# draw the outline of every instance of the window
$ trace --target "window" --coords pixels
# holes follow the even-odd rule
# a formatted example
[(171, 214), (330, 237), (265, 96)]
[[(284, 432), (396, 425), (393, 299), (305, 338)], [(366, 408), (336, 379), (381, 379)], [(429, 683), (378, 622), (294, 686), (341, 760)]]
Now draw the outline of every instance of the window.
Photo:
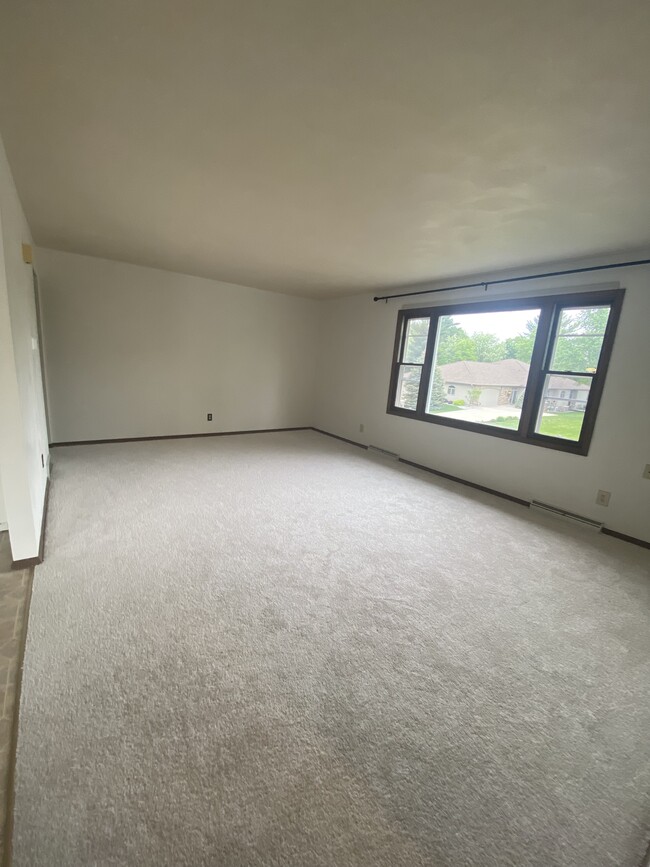
[(477, 303), (399, 311), (388, 408), (388, 413), (576, 453), (587, 454), (625, 290), (614, 290), (487, 303)]
[(416, 407), (427, 343), (430, 318), (419, 318), (409, 317), (405, 323), (405, 331), (402, 352), (402, 361), (399, 372), (396, 393), (395, 404), (397, 408), (413, 411)]

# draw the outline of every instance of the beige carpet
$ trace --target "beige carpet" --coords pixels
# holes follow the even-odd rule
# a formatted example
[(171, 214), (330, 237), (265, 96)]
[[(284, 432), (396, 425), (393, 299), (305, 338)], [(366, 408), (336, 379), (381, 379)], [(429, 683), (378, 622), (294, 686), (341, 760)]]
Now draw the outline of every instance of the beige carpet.
[(36, 570), (27, 644), (18, 753), (14, 852), (16, 867), (163, 867), (268, 867), (419, 867), (506, 867), (639, 867), (650, 830), (650, 552), (535, 515), (514, 504), (397, 465), (377, 462), (364, 452), (311, 431), (221, 438), (78, 447), (55, 450), (46, 563)]

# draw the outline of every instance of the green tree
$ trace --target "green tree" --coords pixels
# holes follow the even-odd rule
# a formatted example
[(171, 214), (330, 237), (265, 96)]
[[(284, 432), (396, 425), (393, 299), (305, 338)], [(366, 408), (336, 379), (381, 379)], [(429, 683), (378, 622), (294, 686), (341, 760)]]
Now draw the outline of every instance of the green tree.
[(506, 357), (504, 344), (495, 334), (478, 332), (470, 336), (474, 347), (475, 360), (481, 362), (494, 362), (502, 360)]
[(442, 365), (462, 360), (476, 360), (476, 351), (471, 337), (465, 332), (463, 328), (456, 324), (450, 316), (440, 317), (437, 344), (437, 364)]
[(561, 316), (552, 363), (553, 369), (563, 371), (577, 371), (594, 372), (597, 368), (604, 335), (609, 315), (609, 308), (584, 308), (580, 309), (565, 309)]
[(476, 350), (471, 337), (464, 332), (460, 335), (452, 335), (443, 342), (439, 342), (437, 360), (438, 364), (446, 364), (458, 361), (465, 360), (471, 361), (476, 360)]
[(505, 357), (517, 359), (526, 363), (530, 363), (537, 331), (539, 317), (538, 316), (528, 321), (523, 333), (515, 337), (506, 339), (504, 345)]
[(404, 350), (404, 362), (422, 364), (424, 360), (425, 353), (429, 328), (429, 318), (413, 318), (408, 321), (408, 328), (406, 336), (406, 344)]
[(419, 393), (421, 370), (418, 368), (403, 367), (401, 377), (398, 386), (399, 401), (398, 405), (405, 409), (414, 410), (417, 408), (417, 404)]
[(441, 373), (438, 367), (436, 367), (434, 372), (430, 395), (429, 398), (429, 411), (444, 406), (446, 403), (446, 390), (444, 381)]
[(470, 335), (449, 316), (445, 316), (440, 319), (439, 324), (437, 348), (437, 363), (442, 365), (460, 361), (471, 361), (492, 362), (501, 360), (507, 357), (505, 345), (495, 334), (480, 332)]

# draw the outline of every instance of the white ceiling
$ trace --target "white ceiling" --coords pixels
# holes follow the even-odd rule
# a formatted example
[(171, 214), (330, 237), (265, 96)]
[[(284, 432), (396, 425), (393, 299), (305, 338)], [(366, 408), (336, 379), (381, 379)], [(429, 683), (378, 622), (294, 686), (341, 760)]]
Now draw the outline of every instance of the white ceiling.
[(648, 245), (650, 235), (650, 2), (641, 0), (255, 0), (4, 0), (0, 14), (0, 127), (27, 216), (38, 244), (297, 294), (339, 294)]

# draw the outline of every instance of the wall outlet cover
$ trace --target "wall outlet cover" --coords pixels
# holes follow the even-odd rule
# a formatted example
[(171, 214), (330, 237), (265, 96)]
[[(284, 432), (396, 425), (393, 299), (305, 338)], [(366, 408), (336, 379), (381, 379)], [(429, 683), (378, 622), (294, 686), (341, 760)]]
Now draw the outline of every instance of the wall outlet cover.
[(208, 421), (212, 421), (213, 417), (213, 415), (212, 413), (208, 413), (207, 415), (207, 419)]
[(611, 493), (603, 490), (599, 490), (597, 495), (596, 502), (599, 505), (604, 506), (608, 506), (610, 501)]

